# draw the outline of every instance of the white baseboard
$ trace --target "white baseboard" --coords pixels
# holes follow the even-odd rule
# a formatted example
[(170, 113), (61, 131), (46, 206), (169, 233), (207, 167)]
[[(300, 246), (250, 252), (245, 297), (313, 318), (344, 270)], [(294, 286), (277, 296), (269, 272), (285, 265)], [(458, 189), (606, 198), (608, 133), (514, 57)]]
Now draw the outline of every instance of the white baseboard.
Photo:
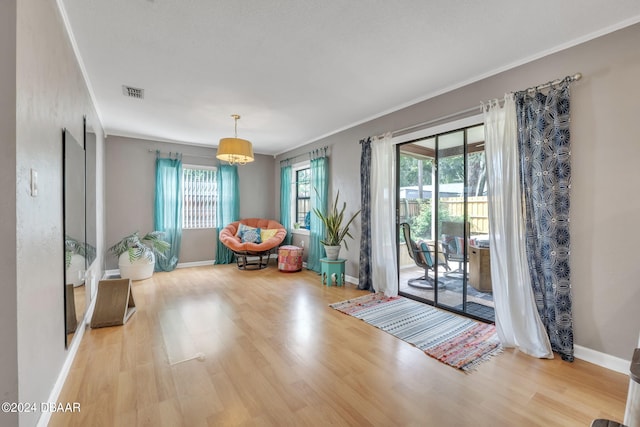
[(188, 262), (182, 263), (178, 263), (176, 267), (177, 268), (186, 268), (202, 266), (209, 266), (214, 264), (216, 260), (207, 260), (205, 261)]
[[(207, 266), (215, 264), (215, 260), (207, 260), (203, 261), (190, 262), (180, 263), (176, 264), (176, 268), (186, 268), (202, 266)], [(119, 269), (114, 269), (110, 270), (107, 270), (104, 272), (103, 279), (113, 276), (119, 276), (120, 274)]]
[[(358, 278), (349, 275), (345, 275), (345, 282), (352, 283), (350, 284), (358, 285), (359, 283), (359, 282)], [(303, 268), (307, 268), (307, 262), (303, 262), (302, 264)]]
[(119, 269), (113, 269), (111, 270), (105, 270), (103, 277), (103, 279), (107, 279), (110, 277), (115, 276), (119, 276), (120, 274), (120, 273)]
[[(76, 355), (86, 329), (87, 329), (95, 306), (95, 299), (94, 297), (86, 311), (84, 321), (79, 324), (71, 343), (67, 350), (67, 355), (48, 399), (48, 402), (57, 402), (68, 375), (71, 367)], [(37, 427), (46, 427), (49, 423), (52, 412), (48, 411), (43, 411), (37, 423)]]
[(352, 284), (357, 285), (359, 284), (359, 279), (356, 277), (351, 276), (349, 275), (345, 275), (345, 281)]
[(574, 357), (594, 364), (626, 375), (629, 374), (630, 370), (631, 361), (627, 360), (590, 349), (579, 345), (574, 345)]

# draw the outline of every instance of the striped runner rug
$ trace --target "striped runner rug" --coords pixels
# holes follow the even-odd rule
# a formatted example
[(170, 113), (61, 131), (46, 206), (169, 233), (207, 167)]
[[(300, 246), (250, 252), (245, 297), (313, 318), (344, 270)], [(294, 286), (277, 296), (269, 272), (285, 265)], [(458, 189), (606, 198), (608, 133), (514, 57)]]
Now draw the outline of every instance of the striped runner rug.
[(360, 319), (417, 347), (430, 356), (448, 365), (468, 372), (476, 368), (481, 363), (502, 351), (494, 326), (453, 314), (413, 300), (398, 296), (389, 298), (380, 293), (375, 293), (329, 305), (334, 309)]

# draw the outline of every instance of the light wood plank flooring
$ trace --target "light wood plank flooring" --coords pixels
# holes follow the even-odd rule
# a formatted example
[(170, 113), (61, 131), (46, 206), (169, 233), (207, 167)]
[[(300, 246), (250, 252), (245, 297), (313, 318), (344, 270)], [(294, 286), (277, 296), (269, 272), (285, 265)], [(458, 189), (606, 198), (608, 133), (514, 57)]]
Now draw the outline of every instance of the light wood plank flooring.
[[(440, 363), (410, 345), (359, 320), (328, 308), (328, 304), (364, 294), (351, 285), (341, 288), (321, 286), (319, 278), (314, 272), (279, 273), (273, 263), (264, 271), (240, 271), (233, 265), (190, 268), (155, 274), (154, 278), (134, 283), (133, 292), (138, 310), (125, 326), (87, 330), (60, 397), (60, 402), (80, 402), (82, 412), (73, 414), (55, 413), (49, 426), (233, 426), (237, 425), (310, 426), (335, 425), (370, 426), (588, 426), (592, 419), (601, 417), (622, 421), (629, 377), (579, 360), (572, 364), (556, 360), (538, 360), (509, 349), (469, 375)], [(204, 360), (183, 361), (202, 353)]]

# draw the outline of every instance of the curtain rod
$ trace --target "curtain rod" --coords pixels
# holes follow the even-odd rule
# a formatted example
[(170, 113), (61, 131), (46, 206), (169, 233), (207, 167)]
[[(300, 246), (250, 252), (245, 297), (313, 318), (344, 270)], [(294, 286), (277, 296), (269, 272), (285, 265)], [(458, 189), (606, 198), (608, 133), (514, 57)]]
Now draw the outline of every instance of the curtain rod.
[[(467, 109), (453, 113), (433, 119), (396, 130), (391, 133), (393, 137), (399, 136), (416, 131), (422, 130), (433, 125), (437, 123), (455, 118), (465, 118), (460, 116), (465, 116), (474, 111), (478, 111), (481, 107), (472, 107)], [(386, 133), (386, 132), (376, 136), (381, 139)]]
[(280, 161), (281, 166), (283, 163), (289, 162), (296, 159), (301, 158), (299, 157), (309, 156), (309, 153), (303, 153), (295, 156), (280, 160)]
[[(572, 82), (582, 79), (582, 74), (578, 72), (573, 75), (564, 77), (563, 79), (558, 79), (545, 83), (535, 86), (530, 87), (520, 92), (533, 92), (544, 89), (548, 88), (561, 83), (566, 80)], [(511, 92), (514, 93), (516, 92)]]
[[(561, 79), (557, 79), (541, 84), (527, 88), (523, 90), (511, 92), (507, 93), (513, 95), (517, 93), (525, 93), (531, 94), (541, 90), (546, 89), (559, 84), (565, 81), (571, 83), (578, 80), (582, 79), (582, 74), (578, 72), (572, 75), (565, 77)], [(481, 109), (485, 110), (484, 109), (488, 106), (495, 102), (500, 102), (496, 99), (481, 102)]]
[[(436, 123), (456, 118), (464, 118), (464, 116), (474, 111), (482, 110), (482, 105), (478, 107), (473, 107), (454, 113), (403, 128), (391, 132), (393, 137), (400, 136), (410, 132), (422, 130)], [(579, 80), (582, 78), (582, 74), (578, 72), (571, 76), (568, 76), (563, 79), (558, 79), (542, 84), (524, 89), (528, 92), (545, 89), (558, 84), (567, 79), (571, 82)], [(381, 138), (386, 134), (381, 134), (376, 137)]]
[(178, 152), (163, 152), (158, 150), (148, 149), (148, 153), (158, 153), (161, 155), (170, 156), (176, 154), (180, 154), (184, 157), (188, 157), (201, 158), (217, 160), (218, 159), (214, 156), (197, 155), (180, 153)]
[(320, 147), (305, 153), (302, 153), (295, 156), (283, 159), (280, 162), (281, 166), (284, 163), (289, 162), (298, 158), (307, 156), (312, 157), (313, 153), (317, 151), (324, 150), (326, 155), (326, 150), (330, 147), (328, 146), (323, 146), (325, 147)]

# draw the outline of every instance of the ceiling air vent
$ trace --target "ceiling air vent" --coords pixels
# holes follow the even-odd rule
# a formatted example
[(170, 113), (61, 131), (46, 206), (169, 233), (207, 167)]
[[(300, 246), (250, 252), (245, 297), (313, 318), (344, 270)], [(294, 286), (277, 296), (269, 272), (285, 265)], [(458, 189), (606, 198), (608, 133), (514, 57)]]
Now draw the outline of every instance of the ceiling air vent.
[(143, 99), (144, 97), (144, 89), (136, 88), (124, 85), (122, 86), (123, 94), (126, 96), (139, 99)]

